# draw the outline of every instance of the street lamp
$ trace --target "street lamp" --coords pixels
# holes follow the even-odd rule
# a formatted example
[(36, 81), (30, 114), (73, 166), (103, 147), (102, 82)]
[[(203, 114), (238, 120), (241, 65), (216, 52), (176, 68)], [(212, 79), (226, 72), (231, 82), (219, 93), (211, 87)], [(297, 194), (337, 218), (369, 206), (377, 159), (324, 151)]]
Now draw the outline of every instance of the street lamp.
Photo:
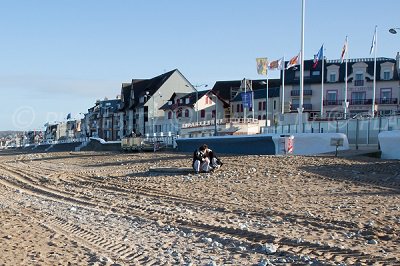
[[(195, 106), (196, 116), (196, 123), (198, 126), (199, 121), (198, 106), (198, 89), (196, 88), (199, 88), (203, 86), (205, 87), (209, 87), (208, 86), (207, 84), (202, 84), (198, 85), (191, 85), (192, 88), (195, 90), (196, 94), (196, 102)], [(189, 87), (191, 86), (188, 85), (187, 84), (184, 86)]]

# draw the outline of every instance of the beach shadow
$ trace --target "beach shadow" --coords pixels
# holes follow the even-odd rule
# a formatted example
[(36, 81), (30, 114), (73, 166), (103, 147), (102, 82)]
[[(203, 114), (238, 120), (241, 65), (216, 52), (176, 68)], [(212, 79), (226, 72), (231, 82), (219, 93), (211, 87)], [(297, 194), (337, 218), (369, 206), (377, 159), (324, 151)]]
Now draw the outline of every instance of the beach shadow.
[(365, 185), (373, 187), (385, 188), (387, 190), (374, 192), (374, 194), (380, 193), (384, 195), (396, 194), (400, 194), (400, 161), (388, 160), (382, 160), (363, 157), (364, 158), (352, 159), (347, 159), (356, 163), (343, 164), (343, 163), (321, 165), (317, 167), (313, 166), (303, 166), (299, 169), (334, 180), (345, 182), (349, 182), (356, 185)]

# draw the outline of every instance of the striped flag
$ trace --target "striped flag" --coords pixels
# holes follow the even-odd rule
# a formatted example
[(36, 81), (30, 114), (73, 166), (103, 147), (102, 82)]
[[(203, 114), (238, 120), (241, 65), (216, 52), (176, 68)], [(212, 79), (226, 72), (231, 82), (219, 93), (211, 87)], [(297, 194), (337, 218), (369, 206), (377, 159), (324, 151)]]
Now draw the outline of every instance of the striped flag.
[(374, 52), (376, 44), (377, 26), (376, 28), (375, 26), (375, 31), (373, 37), (370, 50), (370, 54), (371, 56), (373, 52)]
[(288, 69), (299, 64), (298, 61), (299, 63), (300, 57), (300, 53), (298, 54), (289, 60), (288, 64), (286, 68), (287, 69)]
[(323, 44), (316, 55), (314, 55), (313, 66), (311, 67), (315, 69), (317, 67), (319, 60), (322, 60), (323, 58)]
[(348, 49), (348, 37), (346, 36), (345, 42), (343, 48), (342, 47), (341, 59), (341, 63), (343, 63), (344, 59)]

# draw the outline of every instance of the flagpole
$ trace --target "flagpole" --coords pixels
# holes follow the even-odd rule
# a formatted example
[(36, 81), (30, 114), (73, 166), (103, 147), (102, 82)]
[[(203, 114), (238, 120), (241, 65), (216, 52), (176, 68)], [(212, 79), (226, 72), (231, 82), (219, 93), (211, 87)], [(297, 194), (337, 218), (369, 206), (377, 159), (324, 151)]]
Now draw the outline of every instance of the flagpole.
[(321, 109), (320, 107), (321, 111), (320, 116), (322, 118), (324, 117), (323, 112), (323, 106), (324, 90), (324, 63), (325, 59), (324, 52), (324, 48), (322, 48), (322, 71), (321, 76), (322, 74), (321, 83)]
[(376, 59), (377, 41), (377, 26), (375, 26), (375, 31), (374, 36), (375, 34), (374, 54), (374, 72), (373, 87), (372, 104), (372, 112), (371, 114), (373, 118), (375, 115), (375, 102), (376, 84)]
[(348, 108), (347, 100), (348, 82), (347, 83), (348, 77), (348, 36), (346, 36), (346, 49), (345, 54), (346, 52), (345, 59), (345, 87), (344, 104), (344, 119), (347, 119), (347, 106)]
[(285, 78), (285, 56), (283, 56), (283, 61), (282, 78), (282, 100), (281, 113), (284, 114), (284, 100), (285, 92), (284, 94)]
[[(244, 115), (244, 121), (246, 124), (246, 107), (244, 103), (242, 103), (243, 107)], [(244, 78), (244, 90), (245, 94), (244, 94), (247, 100), (246, 87), (246, 78)]]
[(298, 112), (299, 116), (298, 120), (300, 127), (300, 133), (304, 132), (303, 131), (302, 112), (303, 114), (303, 100), (304, 72), (304, 27), (305, 7), (305, 0), (302, 0), (302, 14), (301, 33), (301, 55), (300, 78), (300, 96)]
[(266, 126), (268, 126), (268, 111), (269, 103), (268, 105), (269, 99), (269, 91), (268, 93), (269, 87), (269, 83), (268, 72), (266, 78), (267, 79), (266, 92)]

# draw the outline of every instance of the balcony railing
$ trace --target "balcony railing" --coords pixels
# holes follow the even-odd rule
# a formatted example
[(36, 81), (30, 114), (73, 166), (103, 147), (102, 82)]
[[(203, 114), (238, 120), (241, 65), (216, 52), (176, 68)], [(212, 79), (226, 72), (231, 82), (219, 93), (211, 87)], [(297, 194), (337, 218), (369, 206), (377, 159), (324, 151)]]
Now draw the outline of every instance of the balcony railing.
[(351, 99), (349, 102), (350, 105), (371, 105), (372, 103), (372, 99)]
[(354, 80), (354, 86), (364, 86), (364, 80)]
[[(240, 124), (250, 124), (248, 123), (256, 124), (258, 123), (258, 119), (246, 118), (248, 119), (240, 118), (233, 118), (229, 119), (217, 119), (217, 125), (228, 124), (230, 123), (235, 124), (239, 123)], [(184, 128), (203, 127), (215, 125), (215, 120), (213, 119), (214, 120), (209, 120), (196, 122), (190, 123), (183, 123), (181, 127)]]
[(323, 103), (324, 106), (341, 106), (343, 104), (344, 100), (324, 100)]
[[(305, 111), (309, 111), (312, 110), (312, 104), (303, 104), (303, 107)], [(292, 104), (291, 107), (291, 111), (297, 111), (297, 108), (299, 108), (299, 104)]]
[[(300, 90), (291, 90), (291, 96), (300, 96)], [(311, 96), (312, 94), (312, 90), (304, 90), (303, 92), (303, 96)]]
[(377, 103), (380, 104), (396, 104), (398, 103), (398, 99), (396, 98), (379, 98), (381, 99), (377, 99)]

